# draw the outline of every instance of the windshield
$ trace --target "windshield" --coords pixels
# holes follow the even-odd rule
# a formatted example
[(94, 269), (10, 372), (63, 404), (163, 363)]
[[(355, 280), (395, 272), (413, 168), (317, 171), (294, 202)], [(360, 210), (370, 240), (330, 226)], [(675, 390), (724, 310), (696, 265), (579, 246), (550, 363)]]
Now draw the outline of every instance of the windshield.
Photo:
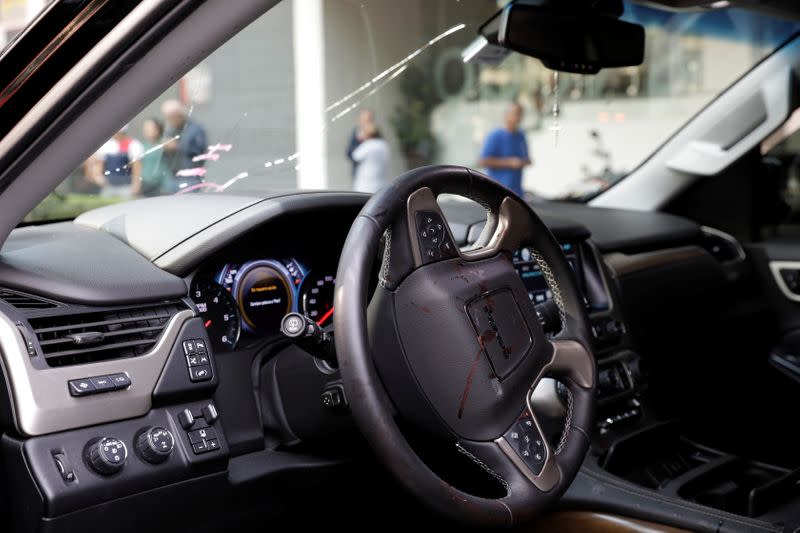
[(27, 221), (71, 218), (93, 207), (140, 197), (170, 194), (263, 194), (284, 189), (325, 189), (374, 191), (408, 169), (432, 163), (450, 163), (485, 169), (494, 177), (527, 197), (580, 198), (608, 187), (640, 164), (689, 118), (795, 32), (796, 24), (736, 9), (673, 13), (626, 3), (623, 18), (646, 26), (646, 55), (642, 66), (604, 70), (597, 75), (554, 74), (537, 60), (512, 53), (498, 64), (482, 63), (463, 54), (480, 27), (504, 2), (474, 1), (315, 0), (281, 2), (196, 66), (103, 144), (27, 217)]

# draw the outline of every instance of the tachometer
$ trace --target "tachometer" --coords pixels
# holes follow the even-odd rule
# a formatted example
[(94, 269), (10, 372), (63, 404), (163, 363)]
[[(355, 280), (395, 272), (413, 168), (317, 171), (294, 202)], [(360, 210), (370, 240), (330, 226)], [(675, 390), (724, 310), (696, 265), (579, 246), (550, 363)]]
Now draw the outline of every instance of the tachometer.
[(305, 315), (315, 321), (321, 326), (325, 326), (331, 322), (333, 314), (333, 303), (335, 280), (333, 275), (312, 274), (305, 279), (302, 289), (302, 310)]
[(212, 281), (206, 282), (194, 282), (191, 293), (191, 297), (200, 312), (205, 327), (209, 335), (213, 348), (217, 350), (232, 350), (237, 343), (240, 333), (240, 319), (234, 299), (224, 287)]

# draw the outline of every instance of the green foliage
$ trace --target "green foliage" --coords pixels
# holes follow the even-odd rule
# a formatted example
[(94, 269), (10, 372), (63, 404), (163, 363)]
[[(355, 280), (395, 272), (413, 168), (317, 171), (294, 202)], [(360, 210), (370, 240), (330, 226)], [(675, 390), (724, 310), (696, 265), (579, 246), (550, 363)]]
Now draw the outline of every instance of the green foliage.
[(423, 66), (411, 65), (400, 79), (400, 93), (404, 101), (396, 107), (390, 119), (395, 135), (406, 158), (409, 168), (431, 163), (436, 155), (437, 143), (430, 126), (430, 117), (434, 108), (441, 103), (441, 99), (436, 95), (434, 87), (426, 73), (430, 71)]
[(77, 194), (73, 193), (61, 194), (55, 192), (50, 194), (41, 202), (24, 218), (23, 222), (33, 222), (37, 221), (71, 219), (86, 211), (125, 200), (124, 198), (107, 198), (91, 194)]

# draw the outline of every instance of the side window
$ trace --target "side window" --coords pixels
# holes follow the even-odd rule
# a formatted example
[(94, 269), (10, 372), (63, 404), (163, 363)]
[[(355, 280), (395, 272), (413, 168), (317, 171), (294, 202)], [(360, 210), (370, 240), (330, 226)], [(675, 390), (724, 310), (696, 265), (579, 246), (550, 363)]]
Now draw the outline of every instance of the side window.
[(763, 178), (761, 183), (757, 185), (762, 199), (761, 205), (762, 235), (763, 239), (800, 239), (800, 108), (798, 108), (782, 126), (762, 143), (761, 150), (763, 157)]

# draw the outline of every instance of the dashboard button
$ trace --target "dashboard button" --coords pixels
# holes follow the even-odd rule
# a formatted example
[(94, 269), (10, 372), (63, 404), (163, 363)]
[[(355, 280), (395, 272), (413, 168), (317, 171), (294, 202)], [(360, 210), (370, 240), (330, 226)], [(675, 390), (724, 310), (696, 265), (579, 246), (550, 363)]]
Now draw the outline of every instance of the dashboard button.
[(125, 389), (131, 385), (131, 381), (128, 375), (124, 373), (120, 373), (114, 374), (108, 376), (113, 385), (115, 390)]
[(202, 366), (190, 367), (189, 372), (191, 381), (196, 382), (205, 381), (210, 380), (213, 376), (212, 371), (210, 365), (200, 365)]
[(183, 409), (178, 415), (178, 420), (181, 426), (186, 430), (190, 430), (194, 425), (194, 417), (190, 409)]
[(69, 380), (68, 385), (69, 389), (72, 396), (83, 396), (91, 394), (97, 391), (92, 383), (90, 378), (82, 378), (80, 379)]
[(94, 386), (96, 391), (100, 392), (112, 390), (116, 387), (115, 386), (109, 376), (99, 376), (90, 378), (92, 383)]
[(201, 412), (203, 418), (207, 424), (212, 425), (215, 423), (219, 416), (217, 410), (213, 404), (209, 404), (202, 408)]
[(207, 446), (206, 441), (201, 441), (196, 443), (192, 444), (193, 452), (196, 454), (201, 454), (207, 452), (208, 450)]
[(143, 433), (139, 437), (137, 443), (137, 448), (143, 459), (152, 464), (157, 464), (166, 460), (173, 450), (174, 444), (174, 439), (172, 433), (168, 430), (162, 427), (153, 427)]
[(119, 439), (112, 437), (105, 437), (100, 439), (89, 447), (87, 454), (87, 462), (94, 471), (102, 475), (111, 475), (121, 470), (126, 462), (127, 456), (127, 449), (124, 443)]
[(188, 436), (190, 443), (195, 444), (204, 440), (213, 439), (217, 439), (216, 431), (212, 428), (205, 428), (189, 432)]

